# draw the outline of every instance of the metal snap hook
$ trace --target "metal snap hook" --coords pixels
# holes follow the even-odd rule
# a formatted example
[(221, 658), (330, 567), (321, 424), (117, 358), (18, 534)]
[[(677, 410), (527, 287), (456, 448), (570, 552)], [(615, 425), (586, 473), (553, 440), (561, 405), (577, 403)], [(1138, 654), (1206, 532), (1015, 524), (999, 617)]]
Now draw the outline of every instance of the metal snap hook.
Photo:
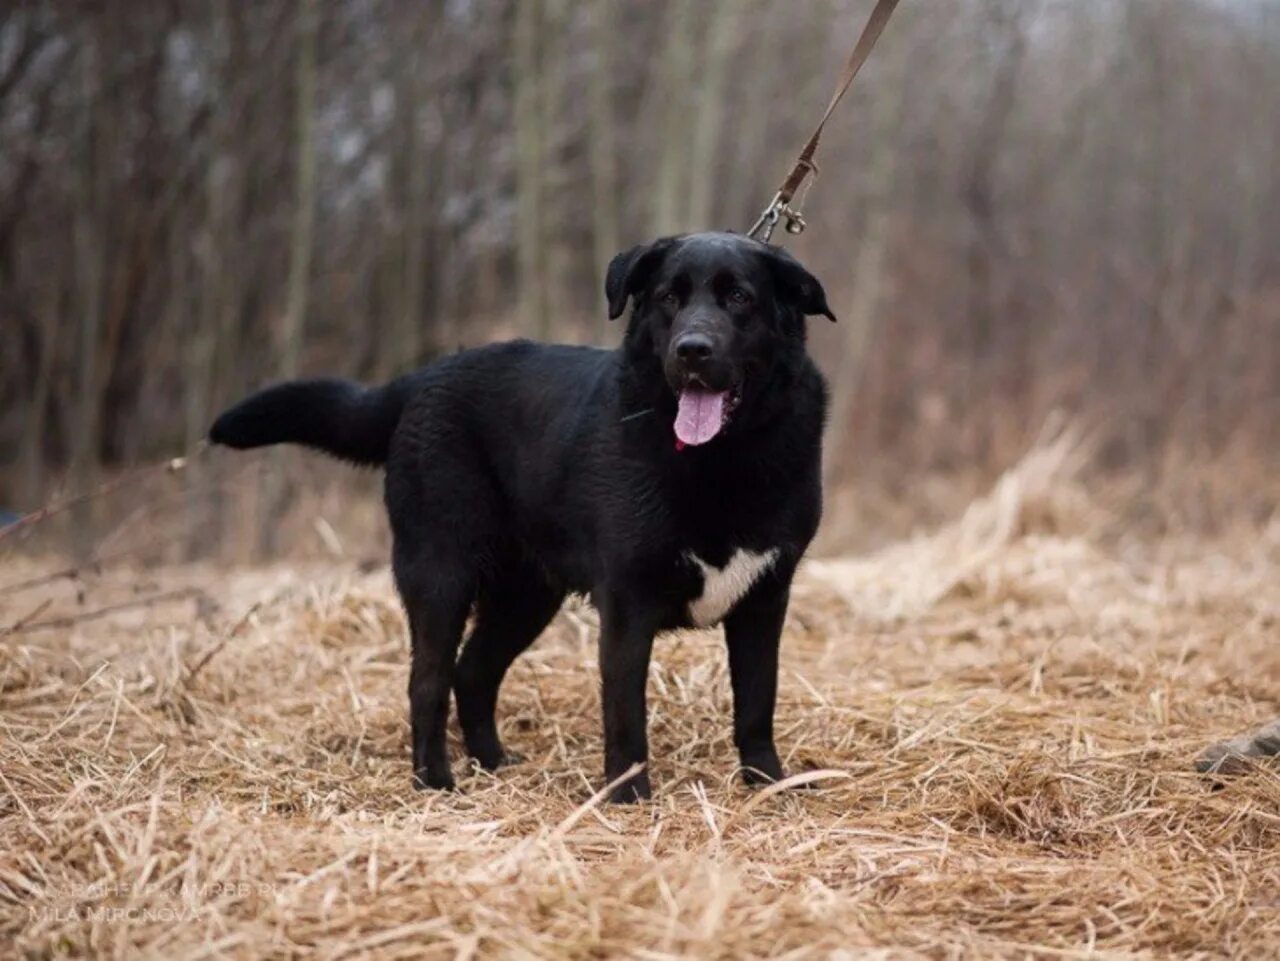
[(747, 233), (747, 236), (768, 243), (773, 231), (780, 219), (786, 206), (782, 200), (780, 194), (774, 197)]

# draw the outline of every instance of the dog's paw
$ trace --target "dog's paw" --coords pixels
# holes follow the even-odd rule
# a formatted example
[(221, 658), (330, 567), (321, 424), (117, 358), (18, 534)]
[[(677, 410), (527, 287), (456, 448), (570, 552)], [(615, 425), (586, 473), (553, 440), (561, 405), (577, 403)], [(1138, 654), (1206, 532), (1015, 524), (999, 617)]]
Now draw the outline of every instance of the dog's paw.
[(503, 768), (514, 766), (524, 763), (526, 759), (523, 754), (507, 750), (481, 756), (473, 755), (471, 759), (476, 766), (487, 772), (493, 772)]
[(652, 791), (648, 773), (642, 771), (626, 781), (614, 787), (610, 792), (608, 800), (615, 804), (629, 804), (651, 799)]
[(415, 773), (412, 778), (412, 787), (417, 791), (431, 790), (452, 791), (456, 790), (456, 785), (451, 772), (436, 773), (425, 769)]
[(784, 780), (785, 774), (776, 753), (750, 757), (743, 757), (740, 769), (744, 783), (749, 786), (764, 786)]

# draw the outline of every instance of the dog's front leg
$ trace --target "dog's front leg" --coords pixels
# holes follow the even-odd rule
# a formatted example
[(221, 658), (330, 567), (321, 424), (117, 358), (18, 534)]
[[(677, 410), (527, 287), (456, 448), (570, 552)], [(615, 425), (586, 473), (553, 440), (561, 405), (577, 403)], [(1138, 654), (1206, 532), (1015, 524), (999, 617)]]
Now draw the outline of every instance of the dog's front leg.
[(728, 616), (724, 623), (734, 701), (734, 740), (739, 752), (744, 780), (749, 784), (768, 783), (782, 779), (784, 775), (773, 737), (773, 720), (776, 701), (779, 649), (782, 629), (789, 598), (789, 579), (782, 582), (771, 578), (758, 584)]
[[(605, 744), (605, 775), (607, 783), (617, 779), (636, 763), (648, 764), (646, 690), (648, 670), (655, 632), (652, 626), (638, 617), (615, 597), (601, 604), (601, 629), (599, 647)], [(650, 777), (646, 769), (614, 787), (609, 799), (617, 804), (648, 799), (651, 795)]]

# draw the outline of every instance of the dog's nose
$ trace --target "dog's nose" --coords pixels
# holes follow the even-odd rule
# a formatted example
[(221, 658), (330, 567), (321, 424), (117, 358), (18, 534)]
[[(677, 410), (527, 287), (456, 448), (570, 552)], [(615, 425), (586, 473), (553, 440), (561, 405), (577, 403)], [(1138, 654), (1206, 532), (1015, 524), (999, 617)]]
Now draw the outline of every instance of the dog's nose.
[(714, 346), (709, 336), (701, 333), (691, 332), (679, 337), (675, 344), (675, 351), (679, 360), (690, 368), (697, 368), (710, 359), (713, 353)]

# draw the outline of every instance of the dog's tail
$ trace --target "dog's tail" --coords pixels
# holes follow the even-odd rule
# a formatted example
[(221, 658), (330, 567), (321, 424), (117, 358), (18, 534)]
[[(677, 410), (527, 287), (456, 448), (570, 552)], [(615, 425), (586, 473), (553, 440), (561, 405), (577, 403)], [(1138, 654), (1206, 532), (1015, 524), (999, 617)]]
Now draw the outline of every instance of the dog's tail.
[(380, 387), (370, 388), (348, 381), (333, 378), (289, 381), (260, 390), (226, 410), (216, 419), (209, 433), (210, 442), (241, 450), (283, 443), (300, 444), (359, 465), (385, 465), (391, 439), (412, 390), (412, 374)]

